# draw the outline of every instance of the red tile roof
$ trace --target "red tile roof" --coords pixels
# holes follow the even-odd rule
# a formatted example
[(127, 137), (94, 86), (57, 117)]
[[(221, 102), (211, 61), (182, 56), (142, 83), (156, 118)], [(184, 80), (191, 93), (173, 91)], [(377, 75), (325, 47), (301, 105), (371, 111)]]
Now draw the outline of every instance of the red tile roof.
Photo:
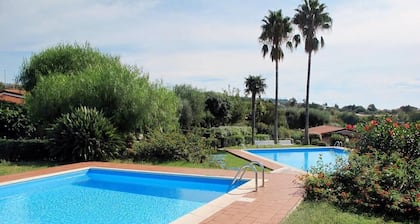
[(9, 102), (11, 103), (20, 104), (24, 103), (24, 96), (26, 92), (24, 90), (14, 89), (5, 89), (1, 92), (0, 93), (0, 100), (3, 101)]
[(338, 131), (342, 130), (346, 130), (345, 129), (344, 127), (340, 127), (327, 125), (322, 125), (320, 126), (309, 128), (309, 133), (312, 134), (317, 134), (321, 135), (324, 134)]

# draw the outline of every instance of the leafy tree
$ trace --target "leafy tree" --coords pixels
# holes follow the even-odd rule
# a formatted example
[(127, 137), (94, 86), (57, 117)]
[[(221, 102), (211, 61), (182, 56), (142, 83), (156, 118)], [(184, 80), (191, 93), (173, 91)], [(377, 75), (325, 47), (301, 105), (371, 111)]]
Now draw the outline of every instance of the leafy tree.
[[(305, 120), (305, 134), (304, 143), (307, 144), (309, 143), (309, 134), (308, 130), (309, 126), (309, 96), (310, 78), (311, 62), (312, 52), (316, 52), (319, 48), (324, 46), (324, 40), (322, 36), (318, 39), (316, 35), (318, 31), (325, 29), (330, 29), (332, 25), (332, 20), (328, 13), (329, 12), (325, 12), (326, 6), (325, 4), (320, 4), (318, 0), (304, 0), (304, 3), (298, 6), (296, 13), (292, 21), (296, 25), (297, 25), (302, 35), (305, 40), (305, 50), (308, 54), (308, 68), (306, 89), (305, 112), (306, 115)], [(299, 33), (294, 39), (298, 44), (300, 41), (300, 36)]]
[(369, 104), (367, 108), (368, 111), (370, 112), (374, 112), (378, 111), (378, 110), (374, 104)]
[(349, 124), (354, 125), (358, 123), (359, 121), (359, 117), (353, 112), (344, 112), (340, 113), (339, 117), (345, 124)]
[(189, 101), (184, 99), (183, 101), (182, 99), (182, 105), (180, 119), (179, 118), (180, 122), (181, 128), (185, 130), (190, 130), (191, 128), (192, 123), (193, 119), (192, 108), (189, 102)]
[(30, 91), (35, 87), (42, 77), (46, 77), (55, 74), (75, 75), (91, 67), (100, 66), (108, 64), (119, 64), (119, 58), (103, 54), (98, 50), (93, 48), (87, 43), (83, 45), (75, 44), (61, 44), (47, 49), (37, 54), (32, 55), (29, 61), (25, 61), (23, 64), (22, 69), (17, 79), (23, 86), (25, 90)]
[(293, 107), (295, 107), (297, 104), (297, 100), (293, 97), (289, 99), (288, 102), (288, 106)]
[(224, 90), (223, 92), (226, 98), (227, 98), (231, 105), (230, 114), (230, 118), (229, 123), (232, 125), (236, 125), (240, 124), (245, 121), (246, 113), (247, 115), (248, 102), (244, 98), (240, 96), (240, 90), (236, 88), (231, 89), (229, 88), (228, 90)]
[(205, 102), (207, 112), (208, 110), (214, 118), (209, 121), (209, 125), (212, 126), (217, 126), (224, 125), (229, 121), (230, 117), (230, 113), (231, 105), (227, 98), (220, 94), (216, 94), (212, 93), (210, 95)]
[(362, 106), (357, 106), (353, 104), (354, 105), (348, 105), (343, 107), (341, 110), (344, 111), (359, 113), (365, 113), (366, 111), (366, 109)]
[(148, 113), (142, 116), (146, 116), (143, 125), (139, 128), (146, 129), (144, 128), (154, 129), (158, 129), (162, 131), (173, 131), (179, 129), (179, 111), (180, 103), (179, 99), (174, 92), (162, 86), (162, 83), (155, 83), (153, 84), (149, 84), (148, 90), (146, 94), (147, 98), (142, 100), (145, 105), (146, 103), (146, 109)]
[[(269, 15), (265, 16), (263, 20), (262, 19), (263, 25), (261, 26), (262, 32), (259, 38), (260, 42), (263, 44), (262, 49), (262, 53), (264, 58), (270, 51), (270, 56), (271, 60), (275, 62), (275, 74), (276, 78), (275, 97), (275, 113), (274, 136), (274, 140), (276, 144), (278, 141), (278, 62), (284, 58), (284, 53), (281, 47), (287, 40), (289, 37), (289, 35), (292, 31), (292, 29), (289, 17), (283, 17), (281, 10), (275, 11), (269, 10)], [(290, 45), (290, 41), (288, 44)]]
[(48, 124), (52, 122), (62, 114), (69, 113), (75, 108), (81, 106), (86, 106), (90, 108), (95, 108), (102, 111), (105, 117), (109, 118), (118, 130), (124, 132), (138, 130), (136, 129), (145, 130), (146, 127), (151, 128), (167, 128), (172, 127), (177, 123), (179, 103), (174, 93), (168, 90), (163, 88), (158, 84), (153, 85), (149, 83), (148, 77), (136, 68), (124, 66), (120, 64), (109, 64), (101, 66), (92, 67), (85, 70), (78, 75), (70, 76), (61, 74), (46, 77), (40, 80), (39, 82), (26, 98), (26, 104), (34, 120), (38, 120)]
[(252, 144), (255, 144), (255, 136), (256, 116), (256, 102), (255, 104), (256, 96), (258, 95), (260, 96), (264, 91), (266, 87), (265, 81), (266, 80), (260, 77), (262, 76), (254, 76), (250, 75), (246, 78), (245, 82), (245, 86), (246, 86), (245, 92), (246, 94), (250, 94), (251, 92), (251, 97), (252, 117)]
[[(173, 90), (174, 90), (175, 94), (180, 98), (183, 106), (190, 106), (191, 108), (191, 122), (190, 126), (195, 127), (199, 127), (203, 122), (204, 124), (205, 110), (205, 104), (206, 96), (204, 92), (189, 85), (176, 85)], [(184, 121), (185, 117), (181, 118), (180, 119)], [(181, 122), (181, 126), (182, 126), (186, 125)], [(183, 107), (181, 110), (184, 111)], [(181, 116), (183, 116), (182, 114), (181, 112)], [(190, 109), (185, 109), (188, 110)]]

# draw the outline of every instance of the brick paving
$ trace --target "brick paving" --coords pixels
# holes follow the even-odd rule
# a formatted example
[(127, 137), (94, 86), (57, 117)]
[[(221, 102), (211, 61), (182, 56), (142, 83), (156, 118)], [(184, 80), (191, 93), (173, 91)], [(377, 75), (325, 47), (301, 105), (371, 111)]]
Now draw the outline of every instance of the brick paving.
[[(209, 217), (200, 218), (199, 221), (182, 221), (182, 223), (201, 223), (210, 224), (229, 223), (233, 224), (237, 223), (246, 224), (278, 223), (288, 215), (301, 201), (303, 197), (303, 190), (298, 182), (298, 178), (301, 173), (288, 170), (284, 170), (279, 172), (266, 173), (265, 177), (266, 181), (264, 187), (260, 187), (257, 192), (250, 192), (242, 195), (222, 208), (209, 213)], [(79, 163), (59, 166), (10, 175), (0, 176), (0, 183), (19, 180), (36, 176), (44, 175), (76, 169), (90, 167), (101, 167), (140, 170), (164, 172), (169, 172), (191, 174), (211, 176), (224, 176), (233, 177), (237, 171), (217, 169), (205, 169), (144, 165), (101, 162), (86, 162), (84, 163)], [(249, 171), (245, 176), (253, 179), (253, 174)], [(272, 169), (274, 167), (266, 166)], [(252, 160), (257, 160), (253, 157)], [(234, 150), (239, 152), (241, 150)], [(248, 155), (241, 155), (245, 157)]]

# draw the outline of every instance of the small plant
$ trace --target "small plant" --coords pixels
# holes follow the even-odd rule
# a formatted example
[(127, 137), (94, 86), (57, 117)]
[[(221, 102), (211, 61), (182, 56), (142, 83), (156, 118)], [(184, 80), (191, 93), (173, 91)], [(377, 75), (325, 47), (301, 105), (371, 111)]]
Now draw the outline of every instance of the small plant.
[(84, 107), (79, 107), (72, 112), (61, 116), (51, 128), (49, 131), (50, 144), (50, 156), (54, 159), (61, 161), (70, 161), (74, 162), (79, 161), (101, 161), (115, 158), (119, 155), (119, 151), (123, 145), (121, 139), (110, 121), (103, 116), (103, 114), (95, 109)]

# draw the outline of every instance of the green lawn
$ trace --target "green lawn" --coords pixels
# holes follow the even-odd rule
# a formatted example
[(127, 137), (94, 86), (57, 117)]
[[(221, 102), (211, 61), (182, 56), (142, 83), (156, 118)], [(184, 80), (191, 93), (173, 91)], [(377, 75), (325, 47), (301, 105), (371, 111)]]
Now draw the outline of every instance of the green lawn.
[(45, 168), (53, 166), (57, 165), (56, 164), (48, 162), (10, 162), (2, 160), (0, 160), (0, 176), (10, 174), (23, 172), (32, 170)]
[(382, 218), (372, 217), (368, 217), (364, 215), (360, 215), (352, 213), (342, 211), (334, 206), (329, 204), (325, 202), (314, 202), (304, 201), (288, 218), (280, 224), (304, 224), (308, 223), (327, 224), (335, 223), (338, 224), (369, 224), (396, 223), (398, 222), (386, 221)]

